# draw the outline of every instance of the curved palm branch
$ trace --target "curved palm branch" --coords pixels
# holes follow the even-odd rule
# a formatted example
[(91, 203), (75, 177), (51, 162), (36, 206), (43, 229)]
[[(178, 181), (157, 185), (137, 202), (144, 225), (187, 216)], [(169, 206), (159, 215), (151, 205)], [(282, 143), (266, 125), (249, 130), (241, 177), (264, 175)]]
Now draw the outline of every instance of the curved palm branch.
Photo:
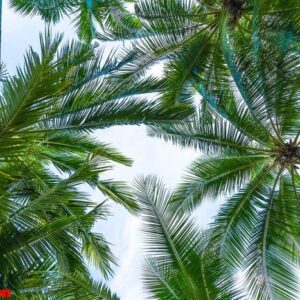
[[(18, 299), (25, 299), (29, 297), (32, 299), (82, 299), (94, 300), (92, 299), (103, 300), (118, 300), (120, 299), (116, 294), (112, 293), (106, 285), (100, 282), (96, 282), (91, 278), (77, 272), (69, 274), (57, 272), (58, 271), (49, 271), (47, 272), (36, 272), (32, 274), (30, 278), (23, 283), (23, 288), (16, 297)], [(44, 287), (42, 291), (40, 289), (41, 285)]]
[(204, 155), (191, 165), (188, 175), (172, 197), (172, 209), (180, 212), (191, 211), (205, 200), (213, 200), (219, 197), (228, 198), (212, 225), (211, 248), (218, 252), (232, 274), (243, 273), (245, 290), (255, 299), (296, 299), (300, 289), (297, 271), (299, 267), (299, 187), (300, 142), (299, 119), (300, 104), (299, 97), (299, 45), (292, 30), (269, 33), (257, 26), (255, 34), (254, 47), (242, 43), (238, 46), (229, 40), (230, 33), (224, 28), (222, 43), (225, 57), (231, 74), (227, 79), (231, 84), (226, 88), (226, 84), (215, 85), (211, 90), (199, 83), (196, 88), (207, 105), (212, 117), (211, 122), (204, 122), (199, 112), (190, 120), (171, 125), (154, 127), (150, 133), (184, 146), (193, 146), (203, 151)]
[[(145, 237), (147, 261), (144, 271), (144, 284), (153, 299), (230, 299), (229, 285), (226, 286), (223, 276), (220, 262), (216, 260), (212, 261), (212, 254), (206, 250), (207, 237), (205, 233), (201, 234), (194, 223), (190, 218), (173, 213), (172, 206), (170, 201), (171, 195), (162, 183), (155, 177), (150, 176), (145, 178), (139, 178), (136, 182), (136, 197), (141, 207), (141, 217), (144, 225), (143, 230)], [(227, 284), (230, 280), (227, 278)]]
[(127, 11), (125, 1), (119, 0), (103, 0), (99, 1), (95, 0), (51, 0), (47, 1), (25, 0), (10, 0), (10, 4), (16, 11), (26, 15), (38, 15), (47, 22), (57, 22), (64, 18), (71, 18), (77, 30), (78, 36), (84, 41), (89, 42), (97, 36), (97, 34), (104, 25), (114, 28), (119, 31), (123, 31), (125, 35), (129, 32), (122, 24), (126, 21), (133, 28), (138, 28), (139, 24), (139, 20), (135, 17), (131, 16)]

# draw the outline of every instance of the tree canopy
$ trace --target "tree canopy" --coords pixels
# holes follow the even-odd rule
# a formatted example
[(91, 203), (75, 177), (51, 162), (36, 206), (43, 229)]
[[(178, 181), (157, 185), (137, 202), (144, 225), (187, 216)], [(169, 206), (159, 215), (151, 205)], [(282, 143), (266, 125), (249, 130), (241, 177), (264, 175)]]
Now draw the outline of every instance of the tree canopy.
[[(50, 1), (10, 0), (11, 6), (23, 14), (39, 15), (47, 22), (57, 22), (68, 15), (76, 22), (79, 37), (86, 43), (73, 42), (63, 45), (61, 35), (53, 37), (49, 30), (40, 38), (40, 53), (30, 49), (24, 57), (24, 66), (18, 68), (15, 76), (1, 74), (0, 129), (0, 238), (6, 242), (0, 245), (0, 286), (11, 288), (17, 295), (35, 298), (45, 296), (51, 299), (118, 299), (107, 286), (92, 279), (87, 268), (86, 259), (98, 267), (104, 279), (111, 277), (116, 261), (104, 237), (92, 229), (96, 221), (107, 217), (109, 213), (106, 201), (91, 201), (79, 186), (86, 184), (99, 191), (106, 197), (122, 205), (128, 210), (141, 216), (146, 244), (147, 263), (144, 272), (144, 285), (153, 299), (240, 299), (246, 297), (253, 299), (297, 299), (300, 292), (299, 269), (300, 125), (299, 74), (300, 56), (300, 7), (297, 0), (262, 1), (258, 0), (136, 0), (131, 12), (124, 1)], [(130, 166), (132, 162), (111, 146), (94, 140), (88, 135), (94, 130), (119, 125), (149, 125), (149, 134), (185, 147), (195, 147), (202, 155), (193, 163), (173, 194), (155, 177), (137, 178), (133, 194), (124, 182), (102, 179), (102, 174), (111, 169), (114, 162)], [(226, 200), (208, 228), (200, 230), (190, 215), (205, 201), (213, 201), (221, 197)], [(89, 45), (92, 39), (109, 42), (125, 43), (120, 51), (105, 55), (105, 47), (94, 48)], [(152, 67), (160, 65), (164, 71), (157, 76), (148, 74)]]

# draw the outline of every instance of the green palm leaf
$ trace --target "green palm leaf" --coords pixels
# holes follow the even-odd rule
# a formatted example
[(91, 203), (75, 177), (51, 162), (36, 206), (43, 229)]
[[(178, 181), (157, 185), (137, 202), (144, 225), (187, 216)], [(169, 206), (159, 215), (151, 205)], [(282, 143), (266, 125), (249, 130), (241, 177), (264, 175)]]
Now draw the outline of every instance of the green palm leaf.
[[(30, 299), (80, 299), (119, 300), (118, 296), (110, 291), (108, 287), (103, 283), (94, 281), (93, 279), (77, 272), (75, 273), (63, 273), (54, 271), (40, 273), (36, 272), (28, 279), (24, 283), (24, 287), (20, 294), (16, 295), (16, 299), (26, 299), (26, 297), (30, 297)], [(41, 286), (45, 287), (41, 291)]]
[(214, 199), (219, 196), (228, 194), (234, 191), (237, 186), (241, 186), (255, 175), (258, 169), (262, 168), (267, 162), (268, 157), (263, 155), (251, 155), (247, 154), (241, 155), (233, 155), (227, 154), (226, 156), (214, 158), (202, 158), (193, 163), (190, 169), (189, 174), (185, 177), (185, 181), (179, 187), (173, 199), (173, 201), (177, 203), (178, 209), (186, 211), (191, 211), (204, 199)]
[(215, 261), (211, 264), (207, 264), (210, 260), (210, 254), (206, 252), (206, 236), (200, 234), (196, 227), (194, 222), (187, 217), (174, 214), (170, 203), (171, 195), (166, 189), (164, 185), (155, 177), (147, 177), (145, 178), (139, 178), (136, 182), (136, 196), (141, 207), (142, 220), (144, 225), (143, 230), (145, 237), (147, 260), (144, 272), (144, 283), (152, 298), (157, 299), (229, 299), (229, 293), (224, 286), (223, 290), (218, 288), (224, 280), (220, 271), (220, 264)]

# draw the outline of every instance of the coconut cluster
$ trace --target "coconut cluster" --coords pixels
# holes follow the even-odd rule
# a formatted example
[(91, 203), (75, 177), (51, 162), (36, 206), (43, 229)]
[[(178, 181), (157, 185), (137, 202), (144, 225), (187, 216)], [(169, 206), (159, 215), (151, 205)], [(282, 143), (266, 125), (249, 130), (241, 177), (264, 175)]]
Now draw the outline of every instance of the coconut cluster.
[(296, 164), (300, 164), (300, 147), (292, 141), (288, 141), (290, 142), (284, 144), (278, 148), (274, 149), (274, 153), (275, 161), (282, 166), (289, 166), (287, 165), (293, 166), (297, 168)]
[(223, 0), (223, 4), (226, 9), (230, 12), (230, 17), (231, 15), (230, 21), (231, 25), (235, 25), (241, 17), (245, 9), (246, 1), (244, 0)]

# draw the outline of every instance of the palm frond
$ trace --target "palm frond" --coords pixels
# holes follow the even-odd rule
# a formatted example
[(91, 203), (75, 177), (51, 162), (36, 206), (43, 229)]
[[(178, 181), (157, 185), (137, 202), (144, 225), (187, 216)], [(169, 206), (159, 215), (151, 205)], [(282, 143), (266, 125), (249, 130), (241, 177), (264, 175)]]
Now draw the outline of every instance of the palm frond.
[(249, 137), (229, 122), (218, 116), (216, 116), (213, 122), (204, 122), (201, 118), (201, 112), (196, 112), (192, 117), (181, 122), (175, 122), (169, 125), (156, 126), (152, 126), (149, 131), (150, 136), (160, 137), (184, 147), (192, 147), (200, 150), (207, 154), (218, 153), (222, 154), (228, 150), (238, 152), (249, 151), (257, 149), (256, 146)]
[(148, 259), (144, 274), (144, 283), (153, 298), (158, 299), (208, 299), (212, 298), (216, 299), (228, 296), (228, 290), (222, 290), (218, 289), (218, 285), (223, 280), (218, 270), (218, 264), (210, 265), (210, 271), (207, 270), (207, 265), (208, 256), (204, 250), (206, 243), (205, 235), (201, 235), (196, 228), (195, 223), (186, 216), (181, 216), (174, 214), (171, 208), (171, 195), (157, 178), (148, 176), (150, 177), (137, 179), (136, 184), (136, 196), (141, 207), (142, 219), (144, 224), (143, 231), (145, 236), (146, 252)]
[(205, 199), (211, 199), (213, 200), (222, 195), (225, 196), (235, 191), (236, 187), (241, 187), (261, 168), (267, 163), (268, 157), (263, 155), (232, 155), (228, 154), (223, 157), (201, 158), (194, 162), (191, 166), (188, 174), (177, 190), (173, 199), (178, 210), (185, 211), (191, 211)]
[(62, 298), (67, 299), (80, 299), (119, 300), (119, 297), (108, 288), (104, 283), (95, 281), (87, 275), (76, 272), (72, 273), (64, 273), (57, 271), (42, 272), (44, 273), (36, 272), (34, 273), (23, 282), (24, 287), (16, 297), (24, 295), (33, 299), (58, 299)]

